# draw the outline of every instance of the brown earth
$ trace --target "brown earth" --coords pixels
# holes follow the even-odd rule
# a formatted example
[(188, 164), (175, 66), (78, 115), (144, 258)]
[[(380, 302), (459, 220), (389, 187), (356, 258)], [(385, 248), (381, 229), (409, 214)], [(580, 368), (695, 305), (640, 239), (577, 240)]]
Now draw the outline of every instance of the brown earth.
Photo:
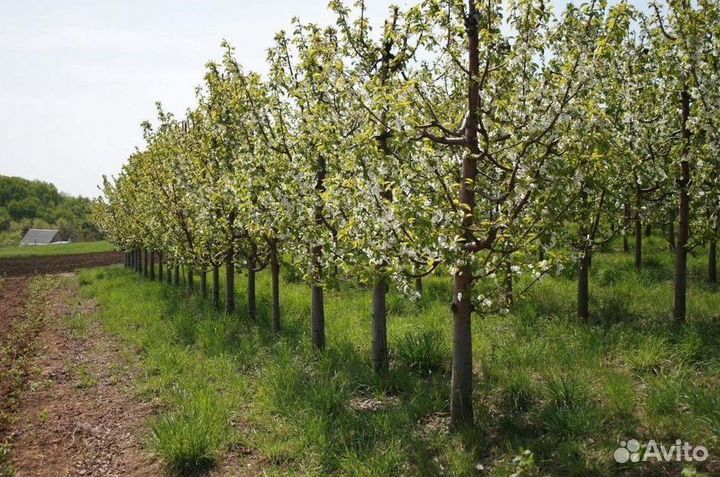
[(28, 292), (27, 279), (23, 278), (10, 278), (3, 280), (0, 284), (0, 347), (9, 335), (14, 323), (22, 313), (22, 309), (24, 304), (27, 299)]
[(131, 390), (136, 367), (129, 364), (130, 356), (123, 357), (123, 349), (94, 322), (78, 320), (78, 314), (90, 314), (98, 305), (91, 300), (80, 298), (75, 280), (70, 276), (56, 278), (61, 281), (48, 293), (43, 326), (36, 339), (34, 355), (30, 367), (32, 371), (21, 397), (9, 435), (11, 445), (10, 464), (17, 476), (65, 475), (158, 475), (162, 473), (160, 464), (142, 449), (142, 439), (147, 431), (147, 421), (153, 412), (152, 404), (138, 399)]
[[(11, 400), (0, 394), (0, 475), (35, 476), (165, 476), (168, 472), (145, 444), (150, 431), (150, 419), (161, 409), (155, 402), (139, 397), (134, 385), (142, 369), (137, 357), (128, 346), (104, 331), (95, 317), (100, 304), (81, 295), (76, 277), (71, 272), (53, 277), (34, 278), (43, 286), (37, 286), (27, 278), (0, 279), (0, 332), (12, 338), (3, 342), (0, 336), (0, 347), (18, 349), (7, 354), (10, 372), (6, 375), (22, 377), (12, 381)], [(229, 450), (207, 477), (231, 475), (244, 476), (263, 475), (270, 462), (251, 448), (236, 446)]]
[(122, 259), (122, 252), (110, 251), (112, 252), (99, 252), (82, 254), (47, 256), (4, 258), (0, 259), (0, 277), (9, 277), (28, 276), (42, 274), (54, 274), (73, 271), (82, 268), (104, 266), (121, 263)]
[[(27, 279), (21, 278), (0, 280), (0, 451), (4, 444), (7, 425), (17, 404), (20, 391), (27, 376), (28, 364), (25, 357), (33, 340), (36, 327), (30, 326), (22, 326), (23, 322), (24, 306), (29, 293)], [(3, 462), (2, 453), (0, 452), (0, 475), (2, 475)]]

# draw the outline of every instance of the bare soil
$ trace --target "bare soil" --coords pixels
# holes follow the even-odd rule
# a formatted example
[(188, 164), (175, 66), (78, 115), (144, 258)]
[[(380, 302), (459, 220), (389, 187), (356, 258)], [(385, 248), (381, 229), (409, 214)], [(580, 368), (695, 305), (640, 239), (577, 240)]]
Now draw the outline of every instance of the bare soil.
[(104, 266), (121, 263), (122, 259), (122, 252), (110, 251), (112, 252), (101, 252), (81, 254), (28, 257), (4, 258), (0, 259), (0, 277), (9, 277), (28, 276), (42, 274), (54, 274), (73, 271), (82, 268)]
[(21, 316), (23, 306), (27, 299), (28, 291), (27, 279), (23, 278), (9, 278), (4, 280), (0, 284), (0, 345), (1, 347), (5, 339), (9, 336), (15, 322)]
[(147, 430), (147, 420), (153, 413), (153, 404), (139, 400), (131, 390), (135, 368), (122, 359), (122, 349), (93, 322), (77, 321), (77, 314), (90, 313), (98, 304), (79, 296), (75, 280), (70, 277), (60, 277), (61, 283), (49, 293), (44, 326), (38, 335), (31, 367), (32, 371), (17, 408), (14, 423), (10, 428), (11, 454), (10, 463), (16, 474), (24, 476), (71, 475), (158, 475), (162, 473), (160, 464), (143, 449), (142, 439)]
[[(6, 356), (13, 379), (4, 385), (0, 381), (0, 404), (0, 476), (150, 476), (167, 475), (167, 471), (146, 445), (151, 419), (160, 409), (160, 405), (139, 396), (134, 385), (141, 368), (138, 358), (128, 346), (104, 331), (95, 317), (100, 305), (93, 300), (82, 296), (74, 274), (67, 273), (50, 278), (54, 283), (38, 297), (30, 278), (8, 278), (0, 282), (0, 351), (12, 349)], [(239, 446), (230, 449), (217, 466), (208, 473), (208, 477), (231, 475), (245, 476), (263, 475), (270, 462), (253, 449)], [(12, 336), (3, 344), (2, 336)], [(23, 326), (32, 321), (33, 327)]]

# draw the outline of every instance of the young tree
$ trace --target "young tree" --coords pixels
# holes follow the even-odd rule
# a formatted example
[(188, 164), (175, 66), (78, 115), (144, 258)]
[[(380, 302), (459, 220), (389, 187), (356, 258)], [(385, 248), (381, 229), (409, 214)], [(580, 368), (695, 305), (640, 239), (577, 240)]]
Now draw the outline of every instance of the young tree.
[(352, 118), (347, 99), (336, 87), (343, 67), (339, 53), (337, 34), (335, 28), (322, 28), (313, 24), (303, 25), (296, 18), (291, 36), (281, 31), (276, 37), (276, 45), (269, 51), (270, 74), (268, 79), (274, 93), (283, 105), (282, 127), (284, 131), (284, 152), (292, 156), (294, 178), (298, 195), (293, 205), (295, 222), (288, 245), (289, 256), (304, 273), (304, 277), (311, 285), (311, 327), (313, 348), (323, 349), (325, 345), (324, 287), (334, 278), (332, 272), (341, 261), (336, 253), (337, 226), (331, 222), (331, 218), (340, 215), (333, 210), (334, 205), (327, 195), (327, 182), (337, 171), (338, 159), (346, 148), (349, 135), (358, 127)]
[[(718, 2), (710, 0), (695, 3), (688, 0), (669, 0), (663, 3), (651, 2), (652, 14), (647, 29), (658, 63), (658, 80), (662, 83), (665, 94), (663, 104), (666, 121), (679, 133), (674, 135), (672, 157), (676, 171), (676, 186), (679, 210), (679, 222), (675, 262), (674, 308), (673, 315), (676, 322), (681, 323), (686, 320), (687, 272), (687, 255), (691, 245), (691, 201), (700, 183), (693, 180), (693, 174), (701, 178), (707, 165), (702, 159), (706, 135), (702, 134), (704, 119), (717, 114), (717, 106), (702, 98), (712, 98), (717, 90), (717, 46)], [(695, 219), (705, 220), (707, 218), (695, 214)]]
[(417, 11), (405, 11), (392, 7), (379, 35), (375, 35), (365, 14), (364, 0), (358, 0), (352, 9), (338, 1), (330, 3), (337, 16), (345, 65), (337, 88), (347, 97), (358, 125), (351, 138), (351, 146), (340, 162), (341, 172), (327, 183), (328, 193), (341, 215), (335, 218), (338, 228), (338, 247), (346, 272), (373, 286), (372, 323), (372, 361), (374, 369), (380, 373), (386, 372), (389, 365), (388, 351), (386, 294), (391, 283), (408, 296), (417, 296), (413, 279), (432, 272), (440, 262), (428, 230), (432, 229), (438, 198), (432, 186), (436, 181), (431, 168), (418, 167), (429, 158), (424, 157), (415, 132), (409, 127), (414, 107), (412, 100), (416, 83), (408, 78), (409, 68), (419, 43)]
[(423, 137), (435, 144), (455, 149), (461, 157), (460, 170), (452, 187), (458, 195), (450, 204), (456, 221), (445, 256), (454, 269), (453, 312), (453, 367), (451, 397), (451, 423), (454, 428), (472, 423), (472, 348), (471, 319), (475, 281), (493, 276), (503, 255), (514, 248), (503, 246), (506, 240), (516, 248), (547, 227), (541, 222), (553, 219), (542, 212), (542, 200), (559, 199), (553, 190), (540, 191), (536, 186), (562, 158), (562, 152), (572, 138), (572, 131), (563, 127), (562, 116), (577, 95), (591, 80), (586, 59), (594, 51), (596, 33), (603, 20), (602, 9), (595, 2), (580, 9), (569, 6), (561, 20), (556, 21), (542, 1), (512, 1), (505, 12), (497, 0), (468, 1), (466, 7), (459, 1), (427, 1), (422, 5), (431, 30), (425, 35), (427, 48), (438, 58), (423, 68), (424, 83), (418, 94), (418, 102), (427, 121), (421, 128)]

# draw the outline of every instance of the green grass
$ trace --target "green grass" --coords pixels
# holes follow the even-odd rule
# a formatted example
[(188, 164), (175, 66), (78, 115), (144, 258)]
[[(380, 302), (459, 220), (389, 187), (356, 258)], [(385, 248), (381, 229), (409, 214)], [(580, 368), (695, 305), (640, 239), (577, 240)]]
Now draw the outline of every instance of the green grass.
[[(450, 280), (441, 276), (426, 280), (424, 297), (416, 304), (392, 293), (389, 298), (390, 373), (377, 378), (369, 360), (371, 293), (359, 288), (329, 291), (326, 300), (327, 349), (319, 355), (310, 349), (308, 288), (300, 283), (282, 283), (283, 332), (277, 336), (270, 331), (270, 285), (267, 273), (258, 275), (259, 323), (248, 323), (244, 309), (244, 278), (237, 277), (238, 316), (226, 317), (181, 290), (145, 280), (118, 266), (80, 272), (84, 292), (97, 298), (101, 305), (100, 319), (108, 330), (126, 340), (141, 357), (145, 377), (137, 383), (139, 393), (160, 403), (161, 412), (148, 430), (148, 445), (178, 475), (208, 469), (239, 445), (248, 447), (267, 459), (267, 473), (285, 475), (636, 475), (640, 464), (617, 465), (612, 458), (619, 441), (633, 438), (672, 444), (678, 438), (708, 447), (710, 459), (694, 466), (703, 471), (720, 456), (720, 294), (703, 280), (703, 255), (691, 256), (688, 324), (680, 328), (672, 323), (671, 257), (659, 239), (651, 238), (646, 247), (651, 259), (641, 274), (634, 272), (631, 254), (613, 253), (594, 256), (591, 277), (592, 308), (598, 324), (585, 324), (574, 317), (575, 284), (571, 270), (543, 281), (507, 315), (473, 319), (473, 340), (476, 370), (474, 397), (476, 426), (458, 435), (447, 435), (451, 325), (449, 313)], [(681, 462), (645, 467), (645, 472), (676, 475), (684, 468)]]
[(64, 244), (41, 246), (22, 246), (0, 247), (0, 258), (41, 256), (81, 254), (86, 253), (102, 252), (115, 250), (114, 246), (105, 241), (98, 241), (94, 242), (81, 242)]

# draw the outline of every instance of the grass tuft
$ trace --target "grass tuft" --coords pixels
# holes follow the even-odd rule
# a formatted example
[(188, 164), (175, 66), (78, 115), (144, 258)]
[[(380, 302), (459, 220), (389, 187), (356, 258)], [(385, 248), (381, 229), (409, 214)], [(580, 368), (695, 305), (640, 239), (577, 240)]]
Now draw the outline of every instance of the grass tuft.
[(408, 333), (402, 338), (398, 340), (395, 346), (395, 357), (398, 363), (411, 371), (426, 375), (439, 372), (447, 368), (449, 361), (449, 351), (444, 338), (442, 334), (435, 330)]

